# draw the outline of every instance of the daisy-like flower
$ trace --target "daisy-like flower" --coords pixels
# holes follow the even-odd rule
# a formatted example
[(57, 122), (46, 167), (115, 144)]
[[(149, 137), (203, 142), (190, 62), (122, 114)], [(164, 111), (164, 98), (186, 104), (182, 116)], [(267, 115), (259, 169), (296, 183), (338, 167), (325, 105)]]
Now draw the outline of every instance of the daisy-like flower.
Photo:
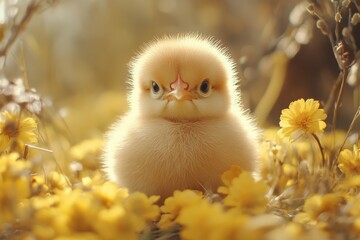
[(266, 183), (262, 182), (263, 181), (255, 182), (255, 181), (249, 172), (243, 172), (237, 177), (232, 180), (231, 184), (228, 188), (228, 195), (224, 199), (224, 205), (233, 208), (235, 208), (241, 212), (252, 214), (260, 214), (265, 212), (268, 201), (266, 194), (269, 188)]
[(353, 151), (346, 149), (342, 151), (341, 152), (339, 156), (339, 162), (338, 166), (341, 172), (343, 172), (348, 178), (348, 176), (357, 175), (360, 173), (360, 160), (359, 149), (355, 144), (353, 147)]
[(202, 199), (199, 203), (185, 208), (181, 211), (178, 217), (178, 221), (182, 227), (180, 233), (180, 238), (190, 240), (207, 239), (207, 240), (230, 239), (264, 239), (260, 234), (260, 232), (256, 232), (247, 225), (249, 221), (249, 216), (233, 211), (225, 211), (223, 207), (220, 203), (209, 203), (206, 199)]
[(329, 193), (324, 195), (317, 194), (307, 198), (304, 204), (303, 212), (298, 213), (294, 218), (294, 222), (302, 224), (317, 225), (318, 228), (325, 228), (329, 224), (321, 218), (319, 216), (323, 215), (332, 216), (336, 215), (341, 203), (343, 199), (339, 194), (335, 193)]
[(194, 240), (197, 239), (213, 239), (214, 231), (221, 229), (220, 223), (224, 222), (224, 218), (225, 214), (221, 205), (217, 203), (211, 204), (205, 200), (203, 200), (194, 206), (190, 206), (182, 210), (178, 218), (178, 222), (183, 226), (180, 236), (184, 239)]
[(131, 194), (126, 198), (124, 199), (123, 203), (124, 209), (132, 215), (129, 217), (129, 221), (131, 221), (135, 227), (135, 230), (139, 232), (143, 231), (149, 222), (157, 220), (160, 214), (160, 210), (159, 206), (155, 204), (159, 199), (159, 196), (153, 196), (147, 197), (144, 193), (136, 192)]
[(116, 183), (108, 181), (100, 185), (94, 186), (93, 185), (92, 192), (100, 201), (104, 206), (109, 207), (113, 205), (114, 205), (120, 201), (122, 201), (129, 196), (128, 190), (119, 188)]
[(225, 186), (221, 186), (218, 188), (218, 192), (222, 194), (229, 194), (229, 188), (233, 180), (241, 174), (242, 170), (239, 166), (235, 165), (232, 165), (229, 170), (226, 171), (222, 174), (221, 179)]
[(38, 128), (35, 120), (30, 117), (20, 116), (16, 113), (10, 113), (6, 111), (2, 112), (0, 122), (0, 153), (9, 150), (7, 149), (13, 150), (18, 149), (22, 151), (24, 149), (25, 143), (33, 143), (37, 142), (37, 137), (34, 131)]
[(322, 133), (326, 127), (326, 123), (322, 120), (325, 120), (327, 116), (323, 109), (319, 109), (320, 103), (312, 99), (307, 99), (306, 101), (302, 98), (291, 103), (290, 104), (288, 109), (283, 109), (281, 115), (279, 124), (281, 128), (278, 133), (282, 137), (296, 137), (302, 134), (313, 134)]
[[(135, 240), (139, 239), (139, 235), (136, 229), (137, 227), (129, 220), (132, 214), (126, 211), (122, 205), (115, 205), (110, 208), (104, 208), (100, 210), (98, 215), (98, 219), (94, 225), (95, 230), (96, 228), (97, 235), (93, 238), (85, 238), (88, 239), (118, 239)], [(74, 238), (77, 239), (85, 239), (83, 238)]]
[(169, 197), (166, 199), (164, 204), (161, 208), (162, 213), (159, 223), (160, 228), (164, 229), (168, 228), (176, 223), (177, 221), (178, 216), (182, 210), (190, 206), (193, 206), (198, 204), (202, 201), (203, 197), (201, 193), (190, 190), (186, 190), (182, 191), (176, 190), (173, 196)]

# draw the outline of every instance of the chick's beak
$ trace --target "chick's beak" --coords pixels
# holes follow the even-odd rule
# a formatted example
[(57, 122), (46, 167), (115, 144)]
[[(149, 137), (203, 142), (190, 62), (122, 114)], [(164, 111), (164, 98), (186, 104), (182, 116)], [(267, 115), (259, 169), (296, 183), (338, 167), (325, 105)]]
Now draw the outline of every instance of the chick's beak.
[(180, 75), (178, 75), (176, 80), (174, 82), (170, 83), (170, 87), (171, 91), (165, 96), (166, 99), (171, 100), (183, 101), (188, 100), (196, 99), (196, 96), (192, 93), (189, 90), (189, 84), (181, 79)]

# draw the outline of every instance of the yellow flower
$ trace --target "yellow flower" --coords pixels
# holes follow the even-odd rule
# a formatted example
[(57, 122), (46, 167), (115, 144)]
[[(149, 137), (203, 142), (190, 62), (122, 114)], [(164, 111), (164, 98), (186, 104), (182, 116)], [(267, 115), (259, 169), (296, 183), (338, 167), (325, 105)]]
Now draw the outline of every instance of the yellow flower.
[(339, 162), (338, 166), (341, 172), (342, 172), (348, 177), (354, 174), (356, 174), (355, 175), (360, 173), (360, 160), (359, 149), (355, 144), (353, 147), (353, 151), (346, 149), (342, 151), (341, 152), (339, 156)]
[(258, 173), (262, 179), (270, 185), (275, 181), (277, 173), (276, 172), (278, 168), (277, 164), (283, 163), (287, 154), (287, 149), (288, 141), (284, 141), (284, 139), (280, 138), (277, 133), (278, 129), (271, 129), (273, 128), (264, 130), (263, 136), (263, 140), (260, 147), (261, 150), (260, 155), (260, 161)]
[(107, 181), (103, 184), (98, 186), (94, 186), (93, 189), (92, 193), (93, 193), (95, 197), (99, 199), (102, 205), (106, 207), (110, 207), (116, 203), (121, 201), (127, 197), (128, 197), (128, 190), (119, 188), (116, 183)]
[(322, 133), (326, 127), (326, 123), (322, 120), (325, 120), (327, 116), (323, 109), (319, 109), (319, 102), (312, 99), (308, 99), (305, 101), (304, 99), (300, 99), (289, 104), (289, 108), (282, 110), (279, 124), (281, 128), (278, 133), (282, 137), (294, 137), (298, 136), (302, 134), (311, 134)]
[(358, 234), (360, 231), (360, 197), (358, 194), (357, 196), (351, 199), (348, 203), (348, 208), (347, 208), (349, 215), (356, 219), (353, 222), (353, 228)]
[(335, 215), (337, 210), (339, 209), (339, 205), (343, 199), (339, 194), (335, 193), (328, 193), (330, 194), (321, 195), (317, 194), (310, 197), (306, 199), (304, 206), (303, 212), (299, 213), (295, 216), (294, 221), (295, 222), (302, 224), (308, 223), (312, 225), (318, 225), (320, 229), (327, 226), (327, 222), (322, 222), (317, 218), (323, 214), (330, 214)]
[(123, 206), (119, 205), (115, 205), (109, 209), (103, 209), (99, 211), (98, 221), (94, 225), (94, 227), (98, 233), (98, 239), (116, 239), (135, 240), (139, 239), (138, 234), (135, 230), (133, 224), (129, 219), (130, 218), (129, 213), (125, 210)]
[(90, 232), (94, 230), (94, 219), (96, 219), (99, 211), (101, 207), (97, 200), (91, 193), (87, 192), (83, 192), (77, 189), (68, 193), (64, 192), (63, 199), (65, 201), (62, 205), (60, 209), (61, 213), (64, 214), (63, 222), (58, 219), (56, 220), (59, 222), (55, 222), (56, 226), (61, 226), (57, 229), (62, 231), (60, 233), (67, 233), (67, 227), (69, 227), (75, 232), (83, 231), (83, 232), (87, 231)]
[(164, 205), (160, 208), (163, 213), (159, 222), (158, 225), (163, 229), (167, 228), (171, 226), (177, 222), (177, 218), (179, 214), (184, 208), (198, 204), (203, 198), (202, 194), (200, 192), (196, 192), (191, 190), (177, 191), (179, 190), (175, 191), (172, 197), (169, 197), (165, 200)]
[(328, 193), (330, 194), (320, 195), (315, 195), (307, 199), (304, 205), (304, 211), (310, 214), (310, 216), (314, 218), (320, 215), (321, 213), (326, 212), (331, 212), (336, 211), (337, 208), (342, 199), (338, 194), (334, 193)]
[(102, 149), (103, 144), (103, 140), (100, 138), (96, 138), (92, 139), (86, 140), (74, 146), (70, 149), (70, 153), (75, 160), (81, 162), (84, 167), (91, 169), (98, 169), (99, 167), (99, 161), (98, 159)]
[(47, 184), (45, 182), (45, 178), (42, 176), (32, 176), (31, 179), (31, 185), (32, 195), (38, 195), (45, 196), (48, 192), (49, 188)]
[(10, 147), (10, 151), (17, 150), (23, 151), (25, 143), (33, 143), (37, 142), (37, 135), (33, 132), (37, 129), (37, 125), (34, 119), (30, 117), (20, 116), (16, 113), (10, 113), (6, 111), (2, 113), (0, 123), (0, 152), (7, 151)]
[(159, 200), (160, 196), (155, 196), (147, 197), (144, 193), (136, 192), (131, 194), (126, 198), (124, 199), (123, 204), (125, 210), (130, 213), (130, 217), (129, 221), (132, 221), (134, 226), (136, 226), (136, 231), (140, 232), (143, 231), (147, 223), (154, 221), (159, 217), (160, 211), (159, 206), (155, 205), (155, 202)]
[(334, 191), (341, 193), (345, 193), (349, 195), (349, 196), (353, 196), (354, 194), (353, 190), (359, 189), (360, 187), (360, 175), (349, 175), (343, 180), (339, 182), (339, 183), (335, 185)]
[(207, 240), (230, 239), (261, 239), (256, 232), (246, 228), (249, 218), (248, 216), (240, 214), (234, 211), (224, 211), (223, 206), (219, 203), (212, 204), (203, 198), (199, 203), (185, 208), (179, 213), (178, 222), (183, 226), (180, 235), (181, 239), (192, 240), (207, 239)]
[(93, 225), (95, 224), (94, 219), (97, 219), (97, 216), (100, 206), (94, 197), (90, 192), (82, 192), (79, 188), (72, 191), (69, 188), (68, 190), (59, 192), (58, 195), (51, 195), (46, 198), (36, 197), (38, 198), (32, 198), (34, 210), (34, 222), (32, 226), (32, 231), (38, 239), (54, 239), (58, 237), (68, 236), (72, 233), (81, 232), (90, 232), (94, 231)]
[(18, 160), (18, 153), (12, 153), (8, 155), (1, 155), (0, 158), (0, 233), (3, 223), (10, 223), (17, 219), (18, 214), (19, 204), (24, 200), (30, 196), (30, 163), (22, 160)]
[[(138, 239), (139, 233), (145, 229), (152, 221), (156, 220), (159, 214), (159, 207), (153, 204), (159, 197), (152, 197), (148, 198), (142, 193), (136, 193), (132, 194), (127, 197), (127, 192), (117, 188), (114, 188), (114, 184), (107, 182), (104, 188), (98, 186), (91, 191), (84, 191), (81, 189), (66, 189), (55, 195), (50, 195), (47, 197), (35, 197), (31, 198), (33, 209), (34, 220), (32, 224), (31, 229), (35, 237), (41, 239), (77, 239), (76, 237), (87, 239), (87, 237), (98, 239)], [(107, 196), (104, 196), (106, 190), (109, 191)], [(80, 235), (87, 233), (88, 235)]]
[(232, 165), (229, 170), (225, 171), (222, 175), (221, 177), (222, 181), (223, 182), (225, 186), (221, 186), (218, 188), (218, 192), (224, 194), (228, 194), (229, 192), (228, 188), (231, 184), (234, 178), (238, 177), (242, 171), (242, 170), (239, 166), (235, 165)]
[[(106, 185), (104, 184), (109, 184), (107, 180), (106, 182), (106, 178), (100, 171), (96, 171), (94, 172), (90, 171), (91, 174), (87, 175), (86, 175), (83, 177), (81, 177), (81, 184), (79, 184), (75, 187), (80, 188), (81, 188), (84, 190), (88, 191), (96, 187)], [(118, 188), (116, 184), (114, 183), (110, 183), (116, 186)]]
[(47, 177), (48, 182), (48, 186), (51, 191), (58, 192), (66, 189), (70, 187), (70, 183), (67, 177), (59, 172), (53, 171), (48, 174), (48, 179)]
[(348, 202), (349, 206), (348, 211), (351, 216), (360, 217), (360, 196), (358, 195), (357, 195)]
[(102, 209), (98, 210), (98, 221), (94, 222), (93, 226), (99, 234), (99, 239), (138, 239), (138, 234), (145, 229), (145, 227), (149, 225), (151, 221), (154, 221), (158, 218), (160, 211), (158, 206), (154, 204), (160, 197), (154, 196), (148, 198), (145, 194), (137, 192), (129, 195), (127, 191), (128, 190), (116, 188), (115, 184), (110, 182), (106, 182), (104, 187), (98, 187), (93, 189), (96, 190), (95, 195), (101, 203)]
[(212, 235), (212, 231), (216, 228), (220, 228), (222, 221), (224, 213), (220, 204), (209, 204), (206, 200), (202, 200), (199, 204), (185, 208), (180, 214), (178, 218), (179, 223), (184, 227), (180, 234), (183, 239), (191, 240), (192, 239), (210, 239)]
[(255, 183), (255, 181), (249, 172), (242, 172), (240, 176), (234, 179), (228, 189), (228, 194), (224, 200), (224, 205), (230, 207), (234, 207), (242, 212), (246, 212), (252, 214), (260, 214), (265, 212), (268, 200), (266, 194), (269, 188), (267, 184), (261, 181)]
[(302, 225), (290, 222), (290, 223), (281, 226), (271, 231), (266, 235), (266, 239), (271, 240), (283, 239), (302, 240), (322, 240), (329, 239), (329, 234), (324, 231), (319, 230), (321, 229), (312, 228), (308, 230), (303, 226)]

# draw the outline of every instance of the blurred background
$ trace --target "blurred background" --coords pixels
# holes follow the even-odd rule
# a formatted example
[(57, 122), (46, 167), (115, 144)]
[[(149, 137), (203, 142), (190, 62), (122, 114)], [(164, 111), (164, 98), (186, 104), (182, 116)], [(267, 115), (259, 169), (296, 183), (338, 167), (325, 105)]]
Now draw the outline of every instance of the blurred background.
[[(6, 74), (11, 77), (23, 76), (17, 60), (21, 54), (21, 44), (24, 50), (26, 70), (30, 86), (34, 88), (53, 105), (59, 115), (65, 119), (75, 140), (99, 135), (103, 133), (118, 115), (126, 111), (127, 64), (140, 48), (146, 43), (164, 35), (193, 32), (219, 39), (228, 49), (238, 66), (244, 104), (258, 116), (260, 124), (265, 127), (278, 125), (281, 109), (286, 108), (290, 102), (300, 98), (315, 98), (325, 104), (339, 71), (329, 39), (317, 29), (313, 17), (307, 12), (308, 1), (292, 0), (136, 0), (129, 1), (114, 0), (60, 0), (55, 4), (34, 16), (17, 42), (13, 45), (5, 66)], [(354, 105), (352, 95), (353, 88), (346, 85), (345, 98), (342, 105), (340, 126), (347, 127), (354, 113)]]

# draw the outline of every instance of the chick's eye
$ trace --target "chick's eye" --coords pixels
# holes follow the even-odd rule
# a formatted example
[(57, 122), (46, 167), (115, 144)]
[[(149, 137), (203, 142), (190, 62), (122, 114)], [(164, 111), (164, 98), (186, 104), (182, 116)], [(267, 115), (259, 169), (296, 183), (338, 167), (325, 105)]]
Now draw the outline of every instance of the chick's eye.
[(152, 89), (154, 93), (158, 93), (160, 91), (160, 87), (159, 86), (156, 82), (152, 82)]
[(205, 80), (201, 83), (200, 88), (201, 92), (206, 93), (209, 91), (209, 84), (208, 80)]
[(162, 87), (157, 83), (154, 80), (152, 83), (151, 89), (151, 93), (152, 97), (156, 99), (157, 98), (158, 98), (162, 95), (163, 91)]
[(211, 88), (209, 81), (210, 80), (205, 79), (199, 86), (199, 91), (200, 95), (205, 96), (203, 97), (209, 96)]

